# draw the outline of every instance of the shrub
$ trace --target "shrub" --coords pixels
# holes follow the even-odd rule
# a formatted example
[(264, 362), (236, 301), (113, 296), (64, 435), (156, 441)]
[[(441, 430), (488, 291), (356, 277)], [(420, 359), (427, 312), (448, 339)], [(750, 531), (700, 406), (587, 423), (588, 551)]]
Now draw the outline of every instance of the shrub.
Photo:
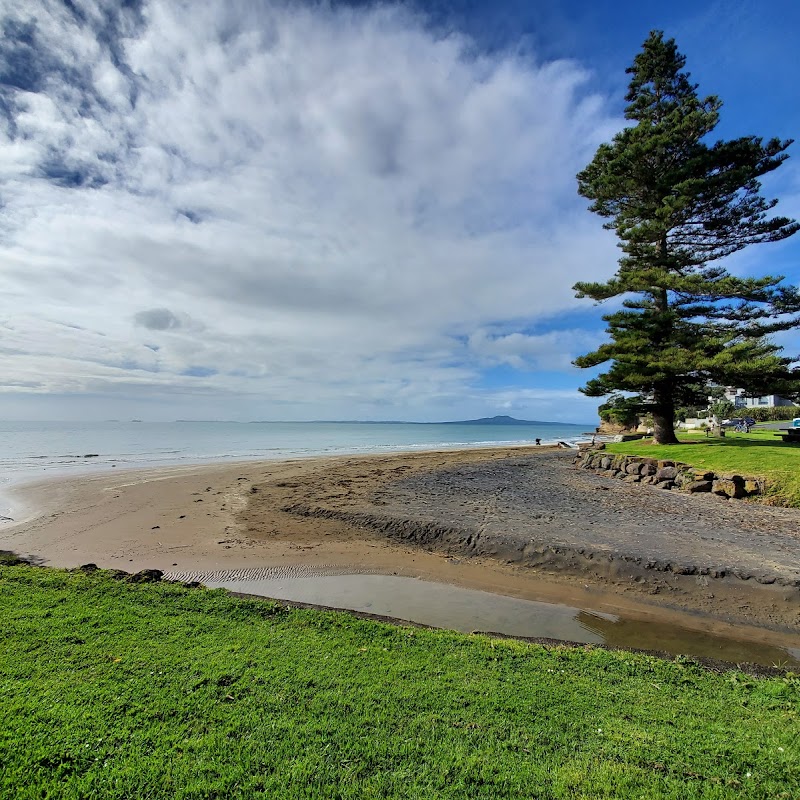
[(736, 416), (748, 416), (754, 419), (758, 422), (764, 422), (790, 420), (796, 417), (800, 417), (800, 406), (778, 406), (774, 407), (745, 407), (736, 409)]

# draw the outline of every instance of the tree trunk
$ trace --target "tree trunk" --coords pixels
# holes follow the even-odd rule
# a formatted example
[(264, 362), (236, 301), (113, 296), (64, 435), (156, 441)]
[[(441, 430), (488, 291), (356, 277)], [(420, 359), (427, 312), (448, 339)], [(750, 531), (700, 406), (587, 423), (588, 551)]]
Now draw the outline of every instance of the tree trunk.
[(679, 444), (674, 429), (674, 402), (672, 394), (672, 387), (668, 385), (657, 385), (654, 392), (654, 406), (652, 412), (654, 423), (654, 430), (653, 441), (657, 444)]
[[(653, 400), (655, 404), (652, 413), (654, 424), (654, 432), (653, 441), (657, 444), (679, 444), (674, 430), (675, 414), (675, 406), (672, 382), (668, 379), (663, 379), (654, 386)], [(671, 319), (668, 315), (669, 309), (669, 298), (667, 289), (659, 287), (653, 290), (653, 299), (661, 317), (660, 324), (662, 328), (659, 342), (671, 342), (673, 333)], [(664, 232), (658, 246), (658, 260), (661, 261), (667, 257), (667, 238)]]
[(665, 414), (662, 409), (654, 409), (652, 413), (654, 424), (653, 442), (657, 444), (678, 444), (679, 442), (675, 434), (674, 427), (674, 417), (671, 411)]

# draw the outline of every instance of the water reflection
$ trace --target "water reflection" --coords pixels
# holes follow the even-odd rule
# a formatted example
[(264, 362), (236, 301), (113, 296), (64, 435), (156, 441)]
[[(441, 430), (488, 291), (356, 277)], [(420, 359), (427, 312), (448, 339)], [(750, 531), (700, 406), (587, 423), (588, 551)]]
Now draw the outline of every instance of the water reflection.
[(600, 635), (605, 644), (618, 647), (665, 651), (670, 653), (712, 658), (736, 663), (749, 662), (769, 666), (776, 665), (795, 666), (800, 665), (800, 653), (794, 648), (783, 648), (761, 643), (749, 642), (698, 631), (684, 629), (664, 623), (650, 622), (621, 618), (607, 619), (585, 611), (579, 611), (577, 617), (588, 629)]
[(751, 662), (769, 666), (779, 664), (793, 667), (800, 666), (800, 651), (751, 642), (681, 628), (663, 623), (647, 622), (560, 605), (519, 599), (450, 585), (397, 576), (356, 574), (293, 578), (285, 577), (264, 579), (203, 581), (209, 586), (285, 600), (367, 612), (465, 632), (488, 631), (526, 637), (543, 637), (578, 642), (663, 651), (735, 662)]

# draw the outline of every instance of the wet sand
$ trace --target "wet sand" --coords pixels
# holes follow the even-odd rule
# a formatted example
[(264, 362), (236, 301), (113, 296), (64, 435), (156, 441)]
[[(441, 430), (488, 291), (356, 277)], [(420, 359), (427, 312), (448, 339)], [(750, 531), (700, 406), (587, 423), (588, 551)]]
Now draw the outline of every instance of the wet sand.
[(502, 448), (492, 449), (293, 460), (104, 473), (20, 488), (21, 501), (40, 512), (33, 520), (0, 526), (0, 547), (54, 566), (72, 567), (87, 563), (130, 571), (153, 568), (177, 575), (203, 575), (274, 568), (298, 575), (321, 570), (382, 573), (421, 578), (533, 600), (543, 600), (729, 635), (748, 625), (750, 638), (767, 642), (796, 635), (800, 647), (800, 511), (691, 496), (609, 480), (572, 467), (570, 453), (548, 448)]

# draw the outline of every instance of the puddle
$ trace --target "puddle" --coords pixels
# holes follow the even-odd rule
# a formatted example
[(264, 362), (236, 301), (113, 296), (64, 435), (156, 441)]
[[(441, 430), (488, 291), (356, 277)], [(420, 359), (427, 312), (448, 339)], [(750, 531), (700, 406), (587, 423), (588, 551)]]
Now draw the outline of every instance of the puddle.
[(366, 612), (464, 632), (487, 631), (527, 637), (544, 637), (578, 642), (661, 651), (698, 657), (708, 657), (735, 663), (748, 662), (769, 666), (800, 667), (800, 648), (786, 648), (713, 635), (656, 622), (646, 622), (560, 605), (520, 599), (481, 591), (405, 577), (369, 574), (348, 574), (298, 577), (202, 580), (206, 586), (285, 600)]

